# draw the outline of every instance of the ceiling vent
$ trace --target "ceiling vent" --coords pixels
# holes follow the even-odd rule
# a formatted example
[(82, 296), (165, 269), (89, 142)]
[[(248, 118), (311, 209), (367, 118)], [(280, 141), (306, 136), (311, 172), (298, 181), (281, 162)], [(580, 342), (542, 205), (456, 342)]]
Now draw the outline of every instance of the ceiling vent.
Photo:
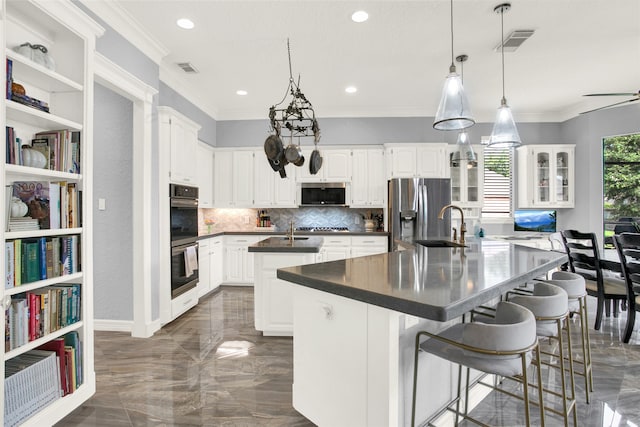
[(186, 73), (198, 73), (198, 71), (192, 64), (187, 62), (182, 62), (184, 63), (177, 63), (178, 66)]
[[(524, 42), (534, 34), (534, 30), (515, 30), (507, 36), (504, 41), (504, 52), (513, 52), (517, 50)], [(501, 44), (498, 44), (493, 51), (500, 52), (501, 48)]]

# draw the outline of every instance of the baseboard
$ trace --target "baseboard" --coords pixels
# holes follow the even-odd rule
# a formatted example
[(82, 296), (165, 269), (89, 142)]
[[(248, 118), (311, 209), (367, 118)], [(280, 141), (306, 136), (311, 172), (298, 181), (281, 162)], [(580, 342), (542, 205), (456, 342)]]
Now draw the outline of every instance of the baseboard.
[(99, 331), (127, 332), (131, 333), (133, 326), (133, 321), (114, 320), (104, 319), (94, 319), (94, 330)]

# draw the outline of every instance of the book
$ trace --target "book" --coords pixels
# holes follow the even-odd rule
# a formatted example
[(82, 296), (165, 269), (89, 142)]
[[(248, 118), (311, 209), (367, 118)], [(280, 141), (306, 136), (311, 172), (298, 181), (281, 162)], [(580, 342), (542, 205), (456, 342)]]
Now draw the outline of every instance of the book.
[(56, 353), (58, 362), (60, 367), (60, 371), (61, 387), (63, 396), (70, 393), (69, 386), (69, 372), (70, 368), (67, 364), (66, 352), (64, 338), (61, 337), (48, 342), (38, 347), (37, 349), (44, 350), (53, 351)]
[(79, 333), (77, 331), (73, 331), (68, 333), (64, 336), (65, 344), (73, 349), (74, 353), (74, 366), (75, 370), (76, 386), (80, 386), (83, 382), (82, 361), (82, 343), (79, 337)]
[(60, 184), (56, 182), (49, 182), (49, 214), (50, 218), (49, 222), (50, 226), (50, 229), (57, 229), (61, 228), (60, 193)]
[(22, 267), (21, 269), (22, 261), (22, 244), (21, 239), (16, 239), (13, 241), (14, 247), (14, 282), (15, 286), (20, 286), (22, 283)]
[(39, 255), (38, 259), (39, 263), (39, 270), (40, 274), (39, 277), (41, 281), (47, 279), (46, 251), (46, 239), (47, 238), (43, 237), (38, 238)]
[(6, 59), (6, 99), (11, 99), (12, 91), (12, 85), (13, 81), (12, 76), (12, 66), (13, 64), (11, 59), (7, 58)]
[(30, 240), (23, 240), (22, 245), (23, 256), (22, 260), (23, 268), (22, 267), (23, 275), (23, 283), (31, 283), (40, 280), (39, 244), (37, 240), (28, 239)]
[(49, 143), (48, 139), (44, 138), (34, 138), (31, 142), (31, 148), (42, 153), (45, 157), (46, 161), (46, 168), (48, 169), (50, 166), (50, 150)]
[(49, 181), (15, 181), (13, 184), (13, 196), (17, 197), (25, 203), (28, 207), (28, 216), (32, 218), (37, 219), (41, 229), (50, 229), (50, 210), (49, 185)]
[(6, 241), (5, 244), (5, 264), (6, 274), (5, 289), (9, 289), (14, 287), (15, 283), (14, 272), (14, 245), (12, 241)]

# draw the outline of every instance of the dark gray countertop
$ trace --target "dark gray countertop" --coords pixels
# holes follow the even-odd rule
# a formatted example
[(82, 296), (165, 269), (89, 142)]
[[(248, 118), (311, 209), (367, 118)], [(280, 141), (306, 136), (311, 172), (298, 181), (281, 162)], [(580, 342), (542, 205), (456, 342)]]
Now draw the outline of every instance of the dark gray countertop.
[[(294, 235), (301, 236), (380, 236), (385, 237), (389, 236), (389, 232), (367, 232), (363, 231), (361, 232), (357, 231), (337, 232), (310, 232), (296, 231)], [(209, 234), (199, 235), (198, 240), (215, 237), (223, 235), (270, 235), (285, 236), (287, 232), (281, 231), (264, 231), (260, 230), (248, 231), (221, 231), (217, 230)]]
[(248, 247), (248, 252), (292, 253), (318, 253), (323, 245), (323, 238), (321, 237), (294, 236), (294, 240), (290, 240), (285, 236), (279, 236), (277, 237), (272, 237), (258, 242)]
[(468, 239), (466, 248), (429, 248), (420, 246), (414, 249), (336, 261), (277, 269), (277, 277), (294, 283), (378, 306), (432, 320), (447, 321), (458, 317), (474, 308), (499, 296), (508, 290), (543, 274), (567, 261), (565, 254), (512, 244), (507, 241), (484, 239)]

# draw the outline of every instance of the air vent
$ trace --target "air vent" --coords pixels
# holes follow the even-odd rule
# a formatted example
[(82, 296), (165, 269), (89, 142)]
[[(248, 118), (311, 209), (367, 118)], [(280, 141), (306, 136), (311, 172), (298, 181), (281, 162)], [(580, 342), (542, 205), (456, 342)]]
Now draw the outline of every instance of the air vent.
[(198, 73), (198, 71), (192, 64), (187, 62), (182, 62), (184, 63), (177, 63), (178, 66), (186, 73)]
[[(513, 52), (517, 50), (524, 42), (534, 34), (534, 30), (515, 30), (507, 36), (504, 41), (504, 52)], [(494, 49), (495, 51), (500, 52), (501, 46), (499, 43)]]

